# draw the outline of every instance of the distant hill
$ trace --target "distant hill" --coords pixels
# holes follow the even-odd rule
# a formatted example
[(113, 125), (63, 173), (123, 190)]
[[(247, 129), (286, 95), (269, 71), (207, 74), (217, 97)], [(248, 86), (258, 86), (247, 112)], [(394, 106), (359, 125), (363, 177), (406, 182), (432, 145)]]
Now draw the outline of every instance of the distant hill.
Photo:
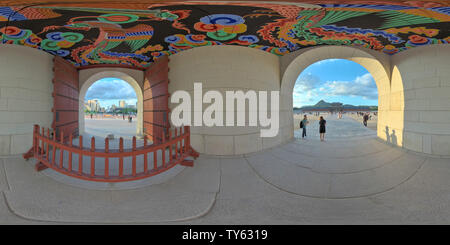
[(319, 102), (314, 105), (309, 105), (298, 108), (299, 107), (294, 107), (294, 110), (378, 110), (378, 106), (367, 106), (363, 105), (357, 106), (349, 104), (345, 104), (338, 102), (334, 102), (330, 103), (323, 100), (320, 100)]

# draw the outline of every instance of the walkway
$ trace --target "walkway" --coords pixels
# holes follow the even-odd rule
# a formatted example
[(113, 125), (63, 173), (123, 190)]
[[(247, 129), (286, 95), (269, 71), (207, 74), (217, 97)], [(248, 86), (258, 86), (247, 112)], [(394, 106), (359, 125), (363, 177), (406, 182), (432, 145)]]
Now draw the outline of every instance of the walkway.
[(112, 223), (197, 224), (415, 224), (450, 224), (450, 159), (443, 159), (420, 155), (389, 146), (363, 131), (355, 130), (359, 137), (333, 137), (333, 127), (342, 128), (341, 122), (352, 123), (346, 119), (336, 120), (328, 118), (329, 141), (322, 142), (312, 137), (314, 124), (310, 125), (311, 137), (307, 140), (297, 139), (287, 144), (261, 152), (242, 156), (222, 158), (202, 155), (196, 160), (194, 168), (186, 168), (163, 182), (135, 189), (121, 190), (95, 190), (75, 187), (46, 176), (48, 170), (38, 173), (33, 170), (33, 161), (27, 162), (19, 158), (0, 159), (0, 213), (0, 224), (43, 223)]
[[(373, 130), (366, 127), (361, 123), (351, 118), (344, 115), (342, 119), (337, 119), (337, 115), (327, 115), (323, 117), (327, 121), (326, 130), (326, 140), (345, 140), (349, 138), (358, 138), (367, 137), (371, 138), (376, 137), (376, 131)], [(310, 123), (307, 127), (307, 138), (314, 140), (319, 140), (319, 120)], [(302, 131), (297, 129), (294, 133), (295, 138), (301, 138)]]
[(131, 123), (127, 120), (117, 119), (111, 119), (107, 118), (103, 119), (93, 119), (85, 118), (85, 130), (88, 134), (104, 138), (107, 134), (113, 133), (116, 138), (121, 138), (119, 137), (127, 138), (131, 138), (136, 135), (136, 129), (137, 123), (135, 118)]

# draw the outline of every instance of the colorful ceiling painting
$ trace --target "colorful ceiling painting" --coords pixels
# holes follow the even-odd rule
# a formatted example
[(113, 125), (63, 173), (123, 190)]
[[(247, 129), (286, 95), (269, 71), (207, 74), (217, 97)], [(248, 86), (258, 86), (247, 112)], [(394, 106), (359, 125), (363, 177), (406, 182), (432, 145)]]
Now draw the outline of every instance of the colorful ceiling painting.
[(277, 55), (283, 55), (302, 48), (319, 45), (344, 45), (368, 48), (392, 55), (407, 49), (430, 44), (445, 44), (450, 42), (450, 5), (442, 1), (396, 1), (389, 3), (385, 1), (351, 1), (312, 0), (300, 2), (305, 4), (277, 4), (264, 2), (207, 2), (131, 3), (60, 3), (56, 6), (50, 4), (13, 6), (0, 5), (0, 43), (23, 45), (39, 49), (52, 54), (64, 57), (76, 66), (85, 66), (97, 64), (118, 64), (142, 68), (147, 67), (156, 59), (164, 55), (169, 55), (200, 46), (219, 45), (239, 45), (262, 50)]

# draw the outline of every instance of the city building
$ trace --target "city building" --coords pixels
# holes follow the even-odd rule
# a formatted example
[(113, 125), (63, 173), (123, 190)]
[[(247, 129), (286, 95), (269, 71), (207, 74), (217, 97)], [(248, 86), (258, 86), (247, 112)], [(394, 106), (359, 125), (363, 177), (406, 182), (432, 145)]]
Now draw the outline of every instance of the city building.
[(88, 99), (87, 104), (90, 109), (90, 111), (92, 111), (96, 112), (100, 111), (101, 107), (99, 101), (95, 99), (96, 100), (89, 100)]

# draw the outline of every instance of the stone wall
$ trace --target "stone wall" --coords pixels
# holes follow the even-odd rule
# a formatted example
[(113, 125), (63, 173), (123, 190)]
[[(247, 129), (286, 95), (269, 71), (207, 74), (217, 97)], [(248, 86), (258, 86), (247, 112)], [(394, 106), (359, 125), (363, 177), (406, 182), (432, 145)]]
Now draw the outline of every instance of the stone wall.
[(53, 104), (53, 100), (51, 94), (53, 90), (52, 78), (53, 56), (33, 48), (15, 45), (0, 45), (0, 155), (13, 155), (26, 152), (32, 145), (32, 140), (33, 124), (38, 124), (44, 127), (50, 127), (52, 122), (53, 115), (51, 111)]
[[(195, 48), (170, 56), (169, 67), (169, 93), (173, 94), (177, 90), (184, 90), (189, 92), (194, 101), (193, 92), (194, 82), (201, 82), (203, 87), (203, 93), (210, 90), (216, 90), (222, 93), (225, 99), (225, 91), (230, 90), (234, 91), (241, 90), (245, 92), (249, 90), (262, 91), (279, 90), (279, 58), (275, 55), (255, 49), (237, 46), (210, 46)], [(254, 152), (277, 145), (281, 143), (281, 132), (274, 138), (260, 138), (260, 127), (222, 127), (192, 126), (191, 131), (191, 143), (194, 148), (201, 153), (220, 155), (233, 155)], [(169, 103), (169, 107), (173, 109), (177, 104)], [(204, 109), (209, 105), (204, 105)]]
[[(169, 91), (172, 95), (177, 90), (189, 91), (193, 99), (193, 84), (200, 81), (203, 85), (203, 91), (216, 90), (224, 94), (228, 90), (280, 91), (280, 129), (278, 135), (272, 138), (260, 138), (260, 127), (220, 127), (192, 126), (192, 146), (201, 153), (220, 155), (235, 155), (255, 152), (275, 146), (291, 140), (293, 136), (292, 105), (292, 90), (296, 79), (303, 69), (317, 61), (330, 58), (342, 58), (354, 61), (365, 67), (372, 75), (376, 81), (379, 93), (379, 108), (378, 137), (386, 141), (413, 151), (446, 156), (450, 156), (450, 69), (448, 69), (448, 57), (450, 57), (450, 47), (448, 44), (419, 47), (390, 56), (375, 51), (349, 47), (326, 46), (303, 49), (281, 57), (255, 49), (237, 46), (211, 46), (192, 49), (170, 56), (169, 69)], [(53, 64), (51, 55), (35, 49), (13, 45), (0, 45), (0, 155), (11, 155), (23, 153), (31, 147), (33, 124), (50, 127), (52, 120), (52, 70)], [(143, 77), (142, 71), (98, 68), (80, 71), (80, 89), (84, 84), (109, 75), (134, 81), (136, 89), (141, 89)], [(177, 105), (169, 103), (172, 110)], [(204, 109), (209, 105), (202, 105)], [(224, 106), (224, 119), (226, 111)]]
[[(403, 109), (401, 102), (398, 110), (404, 110), (404, 123), (403, 134), (397, 138), (402, 138), (404, 148), (419, 152), (437, 155), (450, 156), (450, 68), (449, 64), (450, 50), (450, 45), (446, 44), (442, 45), (433, 45), (415, 48), (398, 53), (392, 57), (392, 68), (395, 73), (393, 73), (392, 82), (393, 86), (403, 80), (404, 98), (404, 102)], [(392, 101), (391, 106), (397, 104)], [(392, 120), (401, 120), (394, 117)]]

